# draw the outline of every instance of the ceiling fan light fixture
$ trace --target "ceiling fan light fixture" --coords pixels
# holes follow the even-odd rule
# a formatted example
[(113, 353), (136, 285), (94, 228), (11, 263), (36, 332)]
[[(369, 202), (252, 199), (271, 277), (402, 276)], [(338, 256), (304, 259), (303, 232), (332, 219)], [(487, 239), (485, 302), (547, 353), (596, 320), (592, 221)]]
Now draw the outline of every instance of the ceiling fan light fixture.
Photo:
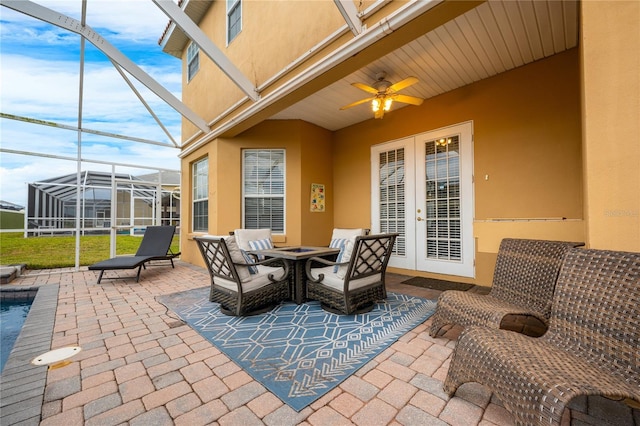
[(408, 77), (399, 82), (392, 84), (385, 79), (386, 73), (378, 73), (376, 76), (376, 82), (372, 85), (356, 82), (351, 85), (368, 93), (374, 96), (366, 98), (347, 105), (340, 108), (340, 110), (344, 110), (359, 105), (371, 102), (371, 109), (376, 119), (381, 119), (385, 112), (390, 111), (394, 101), (416, 105), (422, 105), (423, 99), (412, 96), (399, 94), (397, 92), (418, 82), (417, 77)]
[(389, 111), (393, 102), (393, 99), (390, 97), (388, 97), (384, 99), (384, 111), (387, 112)]
[(374, 113), (379, 111), (382, 105), (382, 103), (380, 99), (376, 97), (376, 98), (373, 99), (371, 105), (372, 106), (372, 110)]
[(391, 108), (393, 101), (392, 97), (388, 97), (384, 96), (386, 97), (377, 97), (372, 100), (371, 105), (372, 111), (375, 113), (380, 111), (381, 110), (385, 112), (388, 112)]

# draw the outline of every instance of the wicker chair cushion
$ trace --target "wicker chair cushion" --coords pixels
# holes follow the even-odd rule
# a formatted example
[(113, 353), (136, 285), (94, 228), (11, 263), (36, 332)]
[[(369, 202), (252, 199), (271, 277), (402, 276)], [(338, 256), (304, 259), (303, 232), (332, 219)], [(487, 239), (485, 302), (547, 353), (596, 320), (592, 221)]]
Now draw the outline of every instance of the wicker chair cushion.
[[(259, 272), (253, 276), (252, 274), (250, 279), (241, 283), (243, 292), (247, 292), (264, 287), (272, 283), (268, 277), (269, 274), (273, 274), (275, 280), (280, 280), (284, 279), (283, 268), (260, 265), (258, 268)], [(238, 289), (236, 282), (232, 280), (228, 280), (218, 277), (213, 277), (214, 284), (232, 291), (237, 291)]]
[[(224, 239), (230, 254), (232, 261), (237, 264), (246, 264), (247, 260), (240, 249), (234, 236), (225, 236)], [(236, 270), (241, 281), (242, 282), (246, 282), (252, 279), (251, 274), (249, 267), (236, 265)]]
[[(328, 247), (334, 248), (338, 248), (341, 250), (336, 259), (337, 262), (348, 262), (350, 258), (350, 251), (348, 256), (345, 260), (344, 256), (346, 248), (346, 242), (349, 240), (355, 241), (355, 237), (366, 235), (366, 230), (363, 228), (334, 228), (331, 241)], [(334, 272), (338, 272), (340, 267), (339, 265), (334, 265)], [(354, 250), (352, 246), (351, 251)], [(346, 273), (345, 269), (344, 273)]]
[[(341, 292), (344, 291), (344, 277), (340, 277), (338, 274), (333, 272), (333, 266), (327, 266), (329, 267), (317, 268), (311, 268), (311, 275), (313, 279), (319, 279), (319, 275), (323, 274), (324, 276), (321, 282), (322, 284)], [(353, 290), (381, 281), (381, 274), (375, 274), (362, 278), (349, 281), (349, 290)]]
[(358, 236), (363, 236), (367, 233), (364, 228), (334, 228), (331, 239), (347, 239), (352, 238)]
[(238, 246), (242, 249), (246, 251), (253, 250), (249, 244), (250, 241), (254, 241), (266, 239), (271, 239), (271, 229), (267, 228), (263, 228), (259, 229), (235, 229), (233, 233), (237, 240)]

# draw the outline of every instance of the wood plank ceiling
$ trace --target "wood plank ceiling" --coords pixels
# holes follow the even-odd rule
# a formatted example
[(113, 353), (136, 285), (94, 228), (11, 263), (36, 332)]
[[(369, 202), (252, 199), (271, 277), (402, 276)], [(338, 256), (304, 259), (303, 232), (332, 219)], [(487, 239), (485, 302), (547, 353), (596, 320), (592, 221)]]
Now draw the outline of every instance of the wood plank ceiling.
[[(373, 84), (377, 73), (383, 71), (387, 73), (387, 79), (393, 83), (412, 75), (419, 79), (419, 83), (405, 89), (400, 93), (427, 99), (549, 56), (577, 46), (579, 9), (577, 0), (535, 0), (503, 1), (491, 0), (415, 40), (273, 116), (272, 119), (301, 119), (330, 130), (336, 130), (374, 117), (368, 103), (340, 111), (340, 107), (371, 95), (350, 85), (354, 82)], [(402, 108), (407, 104), (393, 103), (392, 111)]]

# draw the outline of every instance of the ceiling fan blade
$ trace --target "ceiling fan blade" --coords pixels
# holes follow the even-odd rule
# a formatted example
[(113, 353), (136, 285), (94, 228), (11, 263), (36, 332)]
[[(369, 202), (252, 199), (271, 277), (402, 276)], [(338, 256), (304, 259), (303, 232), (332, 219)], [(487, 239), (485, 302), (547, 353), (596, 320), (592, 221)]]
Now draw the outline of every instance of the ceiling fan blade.
[(423, 103), (423, 99), (416, 97), (405, 95), (395, 94), (397, 95), (393, 95), (393, 97), (394, 101), (411, 104), (414, 105), (420, 105)]
[(372, 101), (376, 97), (371, 97), (369, 98), (365, 98), (347, 105), (340, 108), (340, 110), (344, 110), (358, 105)]
[(412, 85), (418, 82), (419, 80), (415, 77), (409, 77), (399, 82), (392, 85), (388, 88), (388, 93), (391, 93), (396, 92)]
[(353, 86), (369, 93), (376, 94), (378, 94), (378, 90), (373, 87), (367, 85), (362, 83), (359, 83), (355, 82), (357, 83), (352, 83), (352, 87)]

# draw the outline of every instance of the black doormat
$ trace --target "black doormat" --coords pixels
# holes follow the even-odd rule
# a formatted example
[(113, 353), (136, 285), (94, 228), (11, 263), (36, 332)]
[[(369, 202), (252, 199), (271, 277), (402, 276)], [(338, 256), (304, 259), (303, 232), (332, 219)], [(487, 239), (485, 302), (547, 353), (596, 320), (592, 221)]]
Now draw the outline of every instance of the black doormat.
[(420, 277), (414, 277), (409, 279), (402, 282), (402, 283), (415, 286), (437, 290), (445, 291), (446, 290), (453, 290), (466, 291), (474, 287), (474, 285), (465, 283), (453, 282), (430, 278)]

